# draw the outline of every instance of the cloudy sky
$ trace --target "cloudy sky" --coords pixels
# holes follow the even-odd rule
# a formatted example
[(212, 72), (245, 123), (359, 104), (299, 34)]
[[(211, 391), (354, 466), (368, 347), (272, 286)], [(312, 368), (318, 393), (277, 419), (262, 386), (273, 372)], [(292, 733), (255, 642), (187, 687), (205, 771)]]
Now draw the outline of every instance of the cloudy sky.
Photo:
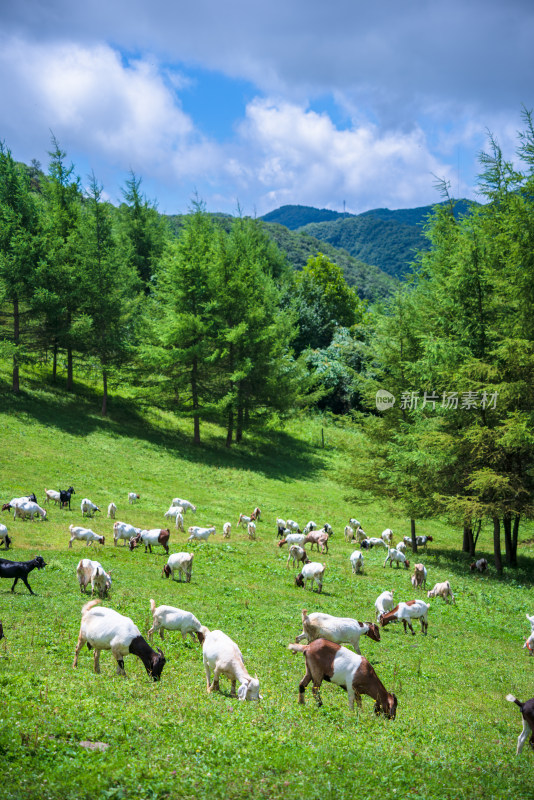
[(378, 207), (401, 208), (436, 202), (435, 175), (450, 181), (453, 195), (475, 197), (478, 158), (490, 129), (508, 157), (513, 158), (523, 107), (534, 108), (534, 3), (530, 0), (322, 0), (271, 0), (263, 4), (240, 0), (127, 0), (9, 0), (0, 4), (0, 137), (18, 159), (29, 163), (34, 157), (47, 169), (51, 130), (84, 182), (92, 169), (112, 202), (118, 202), (130, 169), (142, 178), (144, 191), (166, 213), (183, 213), (196, 191), (210, 210), (261, 215), (285, 203), (359, 212)]

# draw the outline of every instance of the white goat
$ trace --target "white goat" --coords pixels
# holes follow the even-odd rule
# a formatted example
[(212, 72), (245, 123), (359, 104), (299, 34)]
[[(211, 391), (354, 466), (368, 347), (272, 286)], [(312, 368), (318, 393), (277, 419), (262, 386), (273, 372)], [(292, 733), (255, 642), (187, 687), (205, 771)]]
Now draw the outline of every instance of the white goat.
[(399, 564), (403, 564), (405, 568), (409, 568), (410, 564), (409, 560), (406, 558), (405, 554), (399, 551), (394, 548), (388, 548), (388, 554), (384, 562), (383, 566), (384, 568), (389, 561), (391, 567), (394, 561), (397, 565), (397, 569), (399, 566)]
[(183, 519), (184, 511), (183, 507), (179, 506), (171, 506), (168, 510), (164, 515), (167, 518), (175, 520), (175, 527), (183, 532), (184, 532), (184, 523)]
[(0, 524), (0, 543), (4, 544), (6, 551), (12, 542), (11, 536), (9, 538), (7, 526)]
[(117, 661), (117, 674), (126, 676), (124, 668), (124, 657), (130, 653), (138, 656), (142, 661), (148, 674), (155, 681), (159, 680), (165, 663), (164, 653), (159, 649), (156, 653), (141, 635), (139, 630), (131, 619), (120, 614), (111, 608), (96, 607), (100, 600), (92, 600), (82, 608), (82, 620), (73, 664), (73, 668), (77, 667), (79, 653), (86, 641), (94, 650), (94, 673), (100, 673), (99, 659), (101, 650), (110, 650)]
[(91, 597), (96, 589), (100, 597), (102, 597), (107, 594), (111, 586), (111, 580), (110, 573), (107, 573), (98, 561), (87, 559), (82, 559), (78, 564), (76, 572), (81, 592), (85, 593), (87, 585), (91, 584)]
[(91, 530), (80, 526), (75, 526), (71, 524), (69, 530), (71, 534), (71, 538), (69, 542), (69, 548), (72, 548), (72, 543), (74, 540), (85, 541), (88, 546), (96, 542), (102, 545), (105, 543), (105, 537), (95, 533)]
[(377, 619), (388, 611), (392, 609), (394, 604), (393, 596), (394, 592), (392, 591), (384, 591), (377, 599), (375, 602), (375, 606), (377, 617)]
[(222, 534), (223, 538), (227, 538), (228, 539), (230, 538), (231, 530), (231, 523), (226, 521), (223, 525)]
[(411, 577), (411, 582), (413, 587), (417, 588), (421, 587), (426, 588), (427, 574), (427, 569), (422, 563), (414, 564), (414, 573)]
[(298, 533), (302, 532), (301, 531), (300, 527), (297, 522), (289, 519), (286, 522), (286, 527), (289, 529)]
[(296, 576), (295, 581), (296, 585), (301, 588), (305, 588), (309, 580), (312, 592), (314, 582), (317, 584), (318, 592), (321, 593), (326, 565), (318, 562), (310, 562), (303, 565), (301, 572)]
[(256, 526), (254, 522), (250, 521), (247, 526), (247, 530), (249, 539), (256, 540)]
[(344, 531), (344, 536), (346, 541), (352, 541), (354, 537), (354, 530), (350, 525), (346, 525)]
[(204, 528), (196, 526), (192, 526), (188, 528), (189, 537), (187, 541), (191, 541), (195, 540), (207, 542), (210, 535), (216, 535), (216, 530), (215, 526)]
[(128, 494), (128, 498), (129, 504), (134, 504), (139, 498), (140, 500), (140, 495), (134, 492), (129, 492)]
[(427, 592), (427, 598), (434, 598), (438, 596), (442, 597), (447, 603), (450, 597), (452, 603), (455, 603), (455, 598), (452, 592), (449, 580), (441, 583), (436, 583), (432, 590)]
[(88, 517), (93, 517), (96, 511), (100, 512), (100, 508), (98, 507), (87, 498), (85, 498), (81, 501), (81, 505), (80, 505), (82, 513), (82, 518), (86, 513)]
[(194, 513), (196, 513), (196, 506), (190, 502), (184, 499), (180, 498), (173, 498), (171, 505), (176, 506), (182, 506), (184, 515), (189, 509)]
[(285, 544), (291, 545), (296, 544), (302, 546), (306, 536), (301, 533), (288, 533), (278, 542), (278, 546), (281, 547)]
[[(231, 682), (231, 696), (236, 697), (240, 700), (261, 700), (263, 696), (259, 695), (259, 679), (251, 677), (245, 667), (242, 655), (236, 643), (220, 630), (215, 630), (208, 633), (203, 644), (203, 661), (206, 674), (208, 694), (214, 691), (220, 691), (219, 684), (219, 678), (221, 674), (226, 676)], [(236, 694), (236, 684), (237, 680), (240, 684)], [(213, 683), (211, 683), (211, 671), (213, 671)]]
[(357, 529), (361, 527), (361, 523), (356, 519), (354, 518), (350, 518), (349, 521), (349, 525), (355, 529)]
[(422, 633), (426, 634), (428, 627), (428, 611), (430, 605), (421, 600), (413, 600), (406, 602), (400, 602), (397, 606), (380, 617), (380, 625), (384, 626), (397, 620), (402, 620), (404, 627), (404, 632), (407, 633), (407, 626), (409, 627), (412, 634), (415, 635), (411, 622), (412, 619), (420, 619), (421, 625)]
[(108, 518), (115, 519), (117, 508), (116, 504), (114, 502), (110, 502), (108, 506), (107, 515)]
[(374, 547), (383, 547), (387, 549), (387, 545), (382, 538), (375, 537), (370, 537), (363, 540), (361, 544), (364, 549), (371, 549)]
[(306, 535), (312, 531), (316, 530), (318, 526), (317, 525), (314, 521), (310, 520), (304, 528), (302, 532)]
[(116, 546), (118, 541), (122, 539), (126, 546), (126, 542), (140, 533), (141, 529), (127, 523), (119, 521), (114, 523), (113, 528), (114, 545)]
[(360, 648), (359, 644), (360, 638), (364, 634), (376, 642), (380, 641), (380, 633), (378, 625), (372, 622), (362, 623), (352, 618), (336, 617), (328, 614), (316, 612), (309, 615), (304, 608), (302, 614), (303, 631), (294, 639), (297, 643), (304, 639), (311, 642), (319, 638), (323, 638), (338, 644), (345, 643), (351, 644), (356, 652), (360, 655)]
[(356, 574), (363, 572), (364, 560), (361, 551), (355, 549), (350, 557), (350, 561), (353, 573)]
[(195, 635), (201, 645), (209, 632), (209, 629), (202, 625), (196, 617), (191, 613), (171, 606), (165, 605), (156, 606), (155, 601), (151, 598), (150, 603), (151, 610), (153, 617), (153, 624), (147, 635), (152, 639), (154, 633), (159, 631), (160, 636), (163, 641), (164, 637), (164, 630), (174, 631), (179, 630), (185, 642), (188, 633), (195, 642)]
[(44, 501), (45, 504), (49, 502), (51, 500), (53, 500), (55, 504), (59, 503), (60, 499), (60, 492), (55, 490), (46, 490), (45, 488), (45, 495), (46, 497)]
[(393, 532), (390, 528), (386, 529), (382, 532), (381, 537), (383, 540), (388, 546), (392, 544), (393, 538)]
[(246, 527), (251, 521), (251, 517), (240, 513), (237, 525), (239, 527)]
[(403, 541), (396, 543), (395, 549), (396, 549), (400, 552), (405, 553), (406, 549), (406, 545), (404, 541)]
[(36, 503), (32, 501), (27, 500), (24, 502), (20, 502), (16, 505), (13, 506), (14, 514), (14, 520), (18, 517), (24, 519), (29, 516), (31, 521), (33, 522), (34, 516), (37, 515), (43, 520), (46, 518), (47, 514), (46, 510), (45, 510)]
[(167, 578), (172, 577), (172, 580), (175, 580), (175, 571), (178, 571), (179, 582), (182, 582), (182, 573), (184, 576), (186, 582), (191, 582), (192, 566), (194, 553), (181, 552), (170, 555), (167, 562), (167, 564), (163, 567), (162, 576)]

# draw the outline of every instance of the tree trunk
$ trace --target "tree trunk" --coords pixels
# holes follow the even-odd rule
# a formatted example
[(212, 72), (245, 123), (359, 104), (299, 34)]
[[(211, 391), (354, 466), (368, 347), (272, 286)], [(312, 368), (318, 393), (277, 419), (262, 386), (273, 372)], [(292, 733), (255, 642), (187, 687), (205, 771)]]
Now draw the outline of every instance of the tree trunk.
[(103, 392), (102, 409), (101, 413), (103, 417), (107, 415), (107, 400), (108, 396), (107, 381), (107, 372), (104, 367), (102, 375), (103, 377)]
[(193, 443), (196, 445), (200, 445), (200, 426), (199, 405), (198, 382), (198, 361), (196, 357), (193, 360), (191, 376), (191, 386), (193, 410), (194, 430), (194, 434)]
[(54, 339), (53, 352), (53, 364), (52, 381), (55, 385), (57, 376), (57, 362), (58, 346), (57, 339)]
[(20, 318), (18, 297), (13, 302), (14, 333), (14, 337), (15, 351), (13, 357), (12, 389), (13, 392), (18, 394), (20, 390), (19, 377), (18, 348), (20, 337)]
[(501, 548), (500, 525), (500, 518), (496, 516), (493, 519), (494, 532), (493, 536), (494, 548), (494, 556), (495, 566), (497, 571), (501, 576), (503, 571), (502, 562)]
[(226, 442), (226, 446), (227, 448), (231, 447), (233, 438), (233, 406), (230, 406), (228, 412), (228, 422)]
[(416, 533), (416, 526), (415, 519), (411, 518), (413, 519), (410, 520), (411, 526), (412, 549), (412, 550), (414, 554), (418, 552), (417, 548)]
[(472, 533), (472, 529), (470, 525), (464, 524), (463, 529), (463, 540), (462, 551), (465, 552), (470, 553), (471, 551)]
[(512, 540), (512, 566), (517, 568), (517, 552), (518, 538), (518, 534), (520, 519), (520, 514), (515, 514), (514, 519), (513, 525)]
[(241, 403), (238, 406), (237, 411), (236, 434), (236, 438), (235, 436), (236, 443), (240, 443), (242, 440), (243, 424), (244, 418), (243, 411), (243, 407)]
[(67, 347), (67, 391), (73, 391), (73, 355), (72, 348), (69, 344)]
[(512, 549), (512, 522), (511, 513), (508, 512), (503, 515), (503, 522), (505, 545), (505, 558), (507, 566), (511, 566), (513, 558)]

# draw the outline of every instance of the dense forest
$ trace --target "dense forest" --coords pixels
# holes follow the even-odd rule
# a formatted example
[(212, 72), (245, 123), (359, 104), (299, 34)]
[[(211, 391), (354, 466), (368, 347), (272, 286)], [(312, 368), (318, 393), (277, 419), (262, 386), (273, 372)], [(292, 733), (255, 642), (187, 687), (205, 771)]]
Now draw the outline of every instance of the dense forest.
[[(443, 202), (436, 206), (424, 226), (425, 246), (414, 252), (411, 276), (403, 283), (376, 284), (373, 304), (359, 296), (357, 285), (349, 285), (332, 251), (320, 250), (306, 237), (297, 271), (288, 257), (289, 240), (278, 225), (278, 241), (266, 221), (208, 214), (199, 199), (193, 199), (187, 216), (164, 219), (142, 193), (141, 180), (133, 173), (126, 179), (119, 208), (103, 201), (102, 188), (93, 175), (85, 191), (57, 141), (53, 138), (47, 174), (15, 162), (6, 146), (0, 149), (0, 240), (1, 356), (10, 366), (10, 391), (23, 391), (25, 367), (39, 370), (43, 380), (63, 384), (66, 392), (76, 392), (76, 372), (98, 371), (101, 377), (103, 416), (110, 410), (109, 389), (126, 382), (139, 402), (192, 417), (194, 443), (201, 445), (203, 419), (224, 423), (228, 448), (268, 420), (274, 425), (303, 407), (342, 416), (346, 424), (357, 425), (362, 435), (343, 479), (356, 491), (389, 498), (411, 518), (414, 545), (417, 520), (439, 514), (463, 530), (463, 549), (474, 554), (481, 523), (492, 521), (496, 569), (502, 571), (501, 537), (503, 533), (506, 565), (515, 567), (520, 520), (533, 517), (534, 447), (534, 325), (531, 312), (534, 289), (534, 132), (531, 115), (525, 111), (525, 130), (518, 134), (517, 163), (508, 162), (492, 137), (482, 158), (479, 190), (485, 204), (459, 207), (442, 183)], [(319, 225), (348, 225), (350, 217)]]

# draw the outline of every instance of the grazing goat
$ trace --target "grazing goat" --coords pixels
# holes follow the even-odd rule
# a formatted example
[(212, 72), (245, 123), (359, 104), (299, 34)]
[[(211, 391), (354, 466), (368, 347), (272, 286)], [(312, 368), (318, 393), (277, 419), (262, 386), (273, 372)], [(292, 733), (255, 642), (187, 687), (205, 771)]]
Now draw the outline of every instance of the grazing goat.
[(257, 506), (252, 513), (251, 516), (251, 521), (259, 521), (261, 516), (261, 509)]
[(60, 492), (55, 490), (49, 490), (45, 489), (45, 497), (44, 504), (48, 504), (50, 500), (53, 500), (56, 505), (60, 502)]
[(301, 533), (287, 533), (278, 543), (278, 547), (282, 548), (284, 544), (288, 544), (290, 546), (296, 544), (302, 547), (306, 536)]
[(108, 518), (115, 519), (117, 508), (116, 504), (114, 502), (110, 502), (108, 506), (107, 515)]
[[(433, 536), (417, 536), (416, 541), (417, 547), (422, 547), (426, 553), (427, 550), (427, 543), (433, 541)], [(405, 544), (405, 545), (411, 548), (413, 546), (411, 537), (406, 536), (402, 538)]]
[(422, 563), (414, 564), (414, 573), (411, 579), (412, 586), (415, 588), (426, 588), (427, 573), (427, 569)]
[(134, 504), (139, 498), (140, 500), (140, 495), (134, 492), (129, 492), (128, 494), (128, 498), (129, 504)]
[(170, 555), (167, 562), (162, 571), (162, 576), (167, 578), (172, 577), (172, 580), (175, 580), (175, 571), (178, 571), (179, 582), (182, 582), (182, 573), (185, 578), (185, 582), (190, 582), (192, 574), (192, 566), (194, 554), (195, 553), (179, 552)]
[(388, 549), (386, 544), (383, 539), (375, 537), (365, 538), (361, 543), (361, 546), (365, 549), (371, 549), (376, 546), (381, 547)]
[(294, 639), (297, 643), (306, 638), (310, 643), (320, 638), (329, 640), (338, 644), (345, 643), (351, 644), (356, 652), (360, 654), (359, 642), (362, 635), (366, 635), (374, 641), (380, 642), (380, 631), (377, 623), (362, 623), (352, 618), (336, 617), (328, 614), (316, 612), (309, 615), (304, 608), (302, 614), (303, 631)]
[(403, 541), (396, 543), (395, 549), (396, 549), (400, 552), (405, 553), (406, 549), (406, 545), (404, 541)]
[(303, 530), (302, 532), (306, 535), (311, 532), (316, 530), (318, 526), (317, 525), (313, 520), (310, 520), (306, 525)]
[(310, 562), (306, 552), (303, 548), (298, 545), (291, 545), (289, 549), (289, 553), (286, 565), (286, 568), (289, 568), (289, 563), (291, 559), (292, 565), (296, 566), (300, 561), (303, 565)]
[(170, 529), (151, 529), (149, 530), (142, 530), (131, 539), (129, 543), (130, 550), (132, 550), (142, 541), (145, 547), (145, 553), (149, 552), (152, 553), (152, 546), (161, 545), (168, 556), (169, 550), (168, 541), (170, 537)]
[(349, 525), (354, 529), (356, 529), (361, 528), (361, 524), (358, 520), (354, 518), (350, 518), (349, 521)]
[(488, 567), (488, 562), (485, 558), (481, 558), (471, 564), (470, 565), (470, 570), (473, 571), (477, 570), (480, 573), (484, 573)]
[(301, 529), (297, 522), (289, 519), (286, 521), (286, 525), (287, 529), (291, 530), (297, 533), (301, 533)]
[(124, 658), (129, 652), (139, 657), (142, 661), (148, 674), (155, 681), (159, 680), (166, 660), (162, 651), (155, 652), (141, 635), (139, 630), (130, 618), (123, 616), (111, 608), (97, 607), (100, 600), (93, 600), (82, 607), (82, 620), (72, 668), (77, 668), (79, 652), (86, 642), (89, 649), (94, 648), (94, 670), (98, 675), (100, 671), (99, 659), (101, 650), (110, 650), (117, 661), (117, 674), (126, 676), (124, 668)]
[(4, 545), (6, 550), (8, 550), (10, 545), (12, 541), (8, 534), (8, 530), (6, 526), (0, 523), (0, 540)]
[(534, 655), (534, 630), (532, 630), (530, 635), (525, 641), (524, 646), (523, 644), (523, 649), (528, 648), (530, 656)]
[(240, 514), (237, 525), (239, 527), (246, 527), (251, 521), (251, 517), (247, 516), (243, 514)]
[(95, 533), (91, 530), (80, 526), (75, 526), (71, 524), (69, 530), (71, 534), (71, 538), (69, 542), (69, 548), (72, 548), (72, 542), (75, 540), (86, 541), (87, 546), (91, 545), (96, 542), (102, 545), (105, 545), (105, 537)]
[(313, 592), (314, 581), (317, 584), (318, 592), (321, 593), (326, 565), (318, 562), (310, 562), (303, 565), (301, 572), (295, 577), (295, 584), (300, 588), (305, 588), (309, 580), (310, 582), (310, 587)]
[(382, 615), (393, 608), (394, 602), (393, 598), (394, 592), (392, 591), (384, 591), (377, 599), (375, 602), (375, 606), (377, 618), (378, 621)]
[(228, 539), (230, 538), (231, 530), (231, 523), (226, 521), (223, 525), (222, 534), (223, 538), (227, 538)]
[(100, 512), (100, 508), (98, 507), (87, 498), (84, 498), (81, 503), (82, 518), (86, 513), (88, 517), (93, 517), (96, 512)]
[(171, 506), (168, 510), (164, 515), (167, 518), (171, 518), (175, 520), (175, 527), (183, 532), (184, 532), (184, 524), (183, 520), (184, 510), (181, 506)]
[(188, 528), (189, 537), (187, 541), (192, 541), (194, 540), (207, 542), (210, 535), (216, 535), (216, 530), (215, 526), (204, 528), (196, 526), (192, 526)]
[(374, 710), (376, 714), (384, 713), (387, 718), (394, 719), (396, 715), (397, 699), (394, 693), (388, 693), (376, 674), (375, 670), (366, 658), (336, 643), (320, 638), (307, 645), (289, 643), (288, 648), (293, 652), (302, 652), (305, 658), (306, 673), (299, 685), (299, 703), (304, 705), (304, 693), (307, 685), (313, 680), (312, 692), (319, 706), (323, 705), (319, 690), (323, 680), (339, 685), (347, 691), (349, 707), (353, 711), (355, 700), (359, 708), (362, 708), (361, 694), (368, 695), (375, 700)]
[(526, 617), (529, 622), (531, 626), (531, 630), (533, 630), (534, 632), (534, 615), (530, 616), (527, 614), (526, 613)]
[(328, 553), (328, 544), (329, 534), (323, 529), (319, 531), (313, 531), (306, 535), (302, 543), (303, 548), (306, 544), (310, 543), (310, 553), (313, 549), (314, 544), (318, 552), (324, 552)]
[(346, 525), (344, 530), (344, 534), (345, 540), (349, 542), (353, 540), (354, 538), (354, 530), (350, 525)]
[(286, 521), (280, 518), (276, 519), (277, 530), (277, 534), (278, 538), (282, 538), (287, 527), (286, 525)]
[(397, 565), (397, 570), (401, 562), (404, 566), (407, 570), (410, 566), (410, 562), (406, 558), (405, 554), (399, 551), (394, 548), (388, 548), (388, 554), (384, 562), (383, 567), (385, 567), (389, 560), (390, 566), (391, 567), (394, 561)]
[(350, 556), (350, 561), (353, 573), (358, 574), (363, 571), (364, 561), (361, 551), (355, 550)]
[(116, 546), (118, 541), (122, 539), (124, 541), (124, 545), (141, 532), (141, 529), (120, 521), (114, 522), (113, 529), (114, 545)]
[(455, 602), (455, 598), (452, 592), (449, 581), (446, 581), (442, 583), (436, 583), (432, 590), (427, 592), (427, 598), (434, 598), (438, 596), (442, 597), (447, 603), (449, 596), (453, 604)]
[(36, 503), (35, 493), (31, 495), (13, 498), (7, 503), (2, 506), (2, 511), (10, 510), (15, 508), (23, 504), (30, 502)]
[(390, 528), (386, 529), (382, 532), (381, 537), (385, 543), (389, 546), (392, 544), (393, 538), (393, 532)]
[(111, 580), (110, 573), (107, 573), (98, 561), (87, 559), (82, 559), (78, 564), (76, 572), (81, 592), (85, 594), (87, 585), (91, 584), (91, 597), (96, 589), (100, 597), (107, 595), (111, 586)]
[(532, 749), (534, 749), (534, 698), (532, 698), (523, 703), (516, 699), (514, 695), (510, 694), (507, 694), (506, 699), (510, 702), (515, 703), (520, 709), (523, 719), (523, 729), (518, 738), (517, 745), (516, 755), (519, 755), (522, 751), (525, 742), (530, 734), (529, 744)]
[(182, 506), (184, 515), (189, 509), (194, 513), (196, 513), (196, 506), (190, 502), (184, 499), (178, 498), (173, 498), (171, 505), (176, 506)]
[(195, 636), (200, 644), (202, 644), (210, 630), (202, 625), (196, 617), (191, 613), (171, 606), (165, 605), (156, 606), (155, 601), (151, 598), (150, 603), (151, 610), (153, 617), (153, 624), (147, 635), (152, 639), (154, 633), (159, 631), (160, 636), (163, 641), (165, 629), (170, 631), (179, 630), (185, 642), (188, 633), (195, 642)]
[[(213, 630), (206, 635), (203, 645), (203, 661), (206, 674), (208, 694), (214, 691), (220, 691), (219, 684), (219, 678), (221, 674), (226, 676), (231, 682), (231, 696), (236, 697), (240, 700), (261, 700), (263, 696), (259, 695), (259, 680), (250, 676), (244, 664), (242, 655), (236, 643), (220, 630)], [(236, 684), (237, 680), (240, 684), (236, 694)], [(213, 682), (211, 682), (211, 671), (213, 671)]]
[(247, 531), (249, 539), (255, 540), (256, 538), (256, 526), (254, 522), (253, 521), (249, 521), (247, 525)]
[(69, 510), (72, 509), (70, 505), (71, 497), (76, 492), (72, 486), (67, 490), (60, 490), (60, 508), (64, 508), (68, 505)]
[(27, 576), (34, 568), (41, 569), (47, 565), (41, 556), (37, 556), (33, 559), (25, 562), (14, 562), (4, 559), (0, 559), (0, 578), (6, 578), (8, 579), (15, 578), (10, 592), (14, 592), (15, 587), (19, 579), (23, 581), (25, 585), (28, 589), (31, 595), (35, 594), (32, 590), (28, 582)]
[(388, 624), (397, 620), (402, 620), (404, 627), (404, 632), (407, 633), (407, 625), (410, 629), (412, 635), (415, 635), (411, 622), (412, 619), (420, 619), (421, 625), (422, 633), (426, 634), (428, 627), (428, 611), (430, 605), (421, 600), (413, 600), (406, 602), (401, 602), (390, 611), (380, 616), (380, 625), (383, 627)]
[(13, 507), (14, 513), (14, 520), (18, 517), (24, 519), (29, 516), (32, 522), (36, 514), (43, 520), (45, 520), (47, 516), (47, 512), (35, 502), (27, 500), (27, 501), (20, 503)]

